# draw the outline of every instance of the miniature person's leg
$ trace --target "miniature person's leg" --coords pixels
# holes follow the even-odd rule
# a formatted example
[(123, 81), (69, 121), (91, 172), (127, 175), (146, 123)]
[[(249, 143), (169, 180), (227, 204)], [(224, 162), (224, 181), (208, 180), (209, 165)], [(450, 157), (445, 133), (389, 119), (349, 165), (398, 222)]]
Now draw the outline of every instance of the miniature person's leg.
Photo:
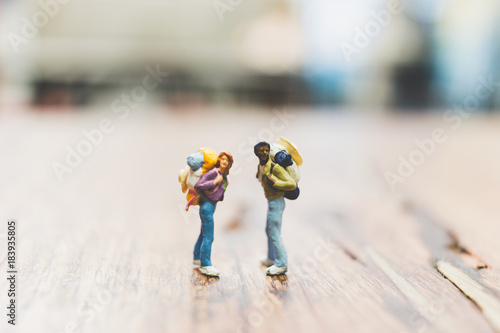
[(196, 198), (194, 196), (190, 198), (187, 203), (185, 207), (185, 210), (188, 211), (190, 206), (193, 205), (194, 202)]
[(201, 246), (203, 239), (203, 233), (201, 229), (200, 232), (200, 233), (194, 248), (193, 257), (194, 260), (199, 260), (200, 258), (201, 250)]
[(281, 235), (282, 217), (285, 206), (285, 202), (283, 197), (281, 198), (268, 201), (268, 208), (269, 230), (270, 236), (275, 249), (276, 255), (275, 266), (280, 267), (288, 267), (287, 257), (287, 253), (283, 243)]
[(214, 221), (213, 217), (216, 207), (216, 203), (207, 200), (201, 204), (199, 212), (202, 223), (202, 227), (203, 239), (201, 246), (201, 267), (212, 266), (211, 259), (211, 251), (212, 245), (214, 238)]
[(185, 208), (186, 211), (188, 211), (190, 206), (193, 205), (198, 195), (198, 194), (195, 190), (191, 189), (187, 192), (193, 196), (189, 199)]
[(267, 258), (274, 261), (276, 258), (276, 253), (274, 245), (272, 241), (270, 233), (269, 218), (269, 212), (268, 210), (268, 215), (266, 223), (266, 231), (268, 246)]

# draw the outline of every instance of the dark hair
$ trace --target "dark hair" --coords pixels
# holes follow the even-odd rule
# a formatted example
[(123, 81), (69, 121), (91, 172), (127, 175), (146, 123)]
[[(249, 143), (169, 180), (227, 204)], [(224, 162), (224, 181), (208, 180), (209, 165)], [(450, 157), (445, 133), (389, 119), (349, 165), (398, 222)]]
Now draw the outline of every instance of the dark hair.
[(257, 155), (257, 148), (266, 147), (269, 149), (270, 149), (270, 145), (269, 143), (264, 141), (261, 141), (257, 143), (254, 147), (254, 154)]
[(219, 168), (220, 166), (220, 159), (222, 156), (226, 156), (228, 160), (228, 165), (224, 173), (226, 176), (229, 175), (229, 171), (233, 163), (233, 158), (231, 154), (227, 152), (223, 152), (219, 153), (215, 167)]

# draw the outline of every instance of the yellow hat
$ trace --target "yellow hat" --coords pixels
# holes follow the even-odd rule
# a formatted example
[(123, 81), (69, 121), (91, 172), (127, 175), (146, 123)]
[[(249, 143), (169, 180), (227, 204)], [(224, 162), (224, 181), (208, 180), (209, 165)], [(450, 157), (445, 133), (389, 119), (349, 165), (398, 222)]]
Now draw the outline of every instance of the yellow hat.
[(277, 140), (277, 143), (285, 148), (285, 149), (292, 157), (292, 158), (298, 166), (302, 165), (303, 161), (301, 156), (300, 155), (296, 146), (283, 137), (279, 137)]

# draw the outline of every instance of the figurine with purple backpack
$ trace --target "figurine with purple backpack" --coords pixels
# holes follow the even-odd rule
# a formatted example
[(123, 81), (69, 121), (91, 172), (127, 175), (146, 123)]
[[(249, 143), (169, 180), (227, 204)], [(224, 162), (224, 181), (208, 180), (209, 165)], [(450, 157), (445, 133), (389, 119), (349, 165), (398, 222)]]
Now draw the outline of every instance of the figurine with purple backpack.
[(211, 258), (212, 245), (214, 238), (214, 213), (218, 202), (222, 201), (226, 190), (228, 186), (228, 178), (229, 172), (233, 163), (233, 158), (230, 153), (224, 152), (217, 154), (211, 148), (202, 148), (187, 158), (187, 167), (179, 172), (179, 180), (184, 193), (188, 192), (186, 199), (188, 200), (186, 207), (186, 212), (191, 205), (200, 205), (199, 213), (201, 221), (201, 230), (193, 251), (193, 264), (199, 267), (200, 272), (205, 275), (214, 277), (219, 276), (220, 272), (212, 265)]

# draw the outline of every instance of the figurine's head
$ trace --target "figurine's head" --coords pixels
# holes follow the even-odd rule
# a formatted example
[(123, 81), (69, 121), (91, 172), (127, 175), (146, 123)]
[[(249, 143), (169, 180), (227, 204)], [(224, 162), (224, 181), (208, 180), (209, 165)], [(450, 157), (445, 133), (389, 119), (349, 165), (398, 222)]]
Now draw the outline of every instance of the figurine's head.
[(225, 175), (229, 175), (229, 171), (232, 166), (233, 162), (233, 158), (231, 154), (227, 152), (221, 152), (218, 156), (217, 162), (215, 166), (215, 167), (219, 168), (221, 172)]
[(187, 160), (187, 164), (193, 171), (197, 171), (199, 169), (203, 166), (205, 162), (203, 153), (201, 151), (197, 151), (197, 152), (193, 154), (188, 156)]
[(255, 155), (260, 159), (261, 164), (265, 164), (269, 160), (270, 144), (264, 141), (261, 141), (254, 146), (254, 151)]

